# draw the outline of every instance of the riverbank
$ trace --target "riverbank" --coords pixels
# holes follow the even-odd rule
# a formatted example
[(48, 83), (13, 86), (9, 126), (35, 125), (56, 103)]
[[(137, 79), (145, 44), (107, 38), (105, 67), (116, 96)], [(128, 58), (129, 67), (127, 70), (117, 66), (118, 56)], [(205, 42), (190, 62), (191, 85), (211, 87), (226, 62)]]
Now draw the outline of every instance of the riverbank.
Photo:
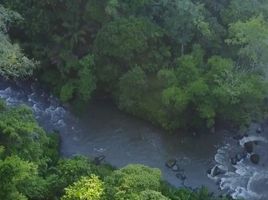
[[(29, 88), (22, 89), (20, 86), (10, 86), (0, 91), (1, 98), (5, 100), (8, 105), (7, 107), (3, 104), (1, 112), (2, 122), (1, 128), (8, 134), (2, 135), (3, 139), (0, 144), (7, 150), (8, 154), (0, 158), (1, 164), (8, 162), (12, 159), (29, 167), (36, 167), (32, 170), (36, 170), (31, 177), (30, 182), (37, 181), (38, 188), (38, 192), (32, 193), (32, 185), (27, 184), (28, 179), (21, 179), (22, 183), (27, 186), (22, 189), (18, 187), (13, 191), (12, 195), (4, 191), (0, 190), (0, 197), (8, 197), (19, 193), (26, 199), (37, 199), (50, 198), (57, 199), (61, 198), (64, 193), (64, 188), (70, 187), (73, 182), (79, 181), (80, 177), (87, 176), (89, 180), (93, 173), (104, 183), (105, 188), (107, 187), (112, 190), (117, 187), (109, 183), (109, 180), (114, 178), (117, 180), (120, 173), (123, 177), (133, 180), (131, 184), (132, 192), (127, 192), (126, 195), (136, 195), (134, 190), (138, 189), (138, 194), (142, 191), (150, 189), (154, 189), (153, 194), (173, 200), (179, 198), (184, 199), (184, 193), (196, 200), (201, 196), (208, 200), (213, 196), (206, 189), (191, 189), (194, 187), (178, 188), (174, 187), (162, 180), (161, 174), (160, 170), (153, 166), (148, 167), (138, 164), (143, 162), (135, 154), (121, 161), (128, 163), (116, 169), (107, 164), (103, 164), (104, 160), (109, 163), (111, 163), (107, 158), (107, 149), (94, 147), (93, 151), (99, 155), (94, 158), (90, 155), (73, 148), (72, 146), (66, 146), (66, 149), (76, 152), (69, 155), (64, 155), (64, 144), (68, 137), (64, 137), (63, 133), (74, 133), (74, 141), (79, 142), (75, 148), (83, 147), (85, 151), (88, 147), (79, 140), (80, 135), (77, 128), (80, 127), (84, 134), (86, 133), (84, 127), (77, 126), (83, 123), (83, 119), (77, 120), (69, 113), (55, 104), (46, 104), (43, 98), (49, 97), (42, 92), (28, 93)], [(61, 157), (59, 157), (58, 150), (58, 139), (53, 135), (47, 134), (38, 125), (34, 118), (48, 131), (58, 129), (60, 136), (60, 145)], [(13, 144), (9, 137), (13, 137), (7, 132), (14, 129), (18, 133), (19, 140), (23, 141), (22, 146), (18, 143)], [(125, 146), (117, 149), (117, 154), (113, 154), (113, 158), (108, 158), (117, 162), (118, 160), (114, 159), (117, 155), (125, 150), (129, 153)], [(144, 157), (150, 163), (152, 158), (148, 152), (144, 151)], [(27, 104), (33, 110), (34, 117), (28, 108), (24, 106), (16, 107), (22, 104)], [(126, 134), (130, 139), (125, 143), (131, 145), (132, 135)], [(109, 106), (105, 107), (101, 104), (101, 108), (110, 111)], [(115, 113), (108, 116), (110, 117), (123, 114), (122, 113)], [(49, 102), (57, 102), (51, 96)], [(94, 114), (93, 118), (98, 119), (97, 114), (92, 110)], [(114, 195), (109, 192), (102, 195)], [(17, 123), (9, 123), (15, 119)], [(148, 183), (147, 178), (150, 178), (149, 185), (145, 185)], [(93, 105), (99, 111), (99, 106)], [(98, 126), (95, 122), (90, 120), (93, 124)], [(137, 161), (129, 160), (132, 157)], [(146, 139), (145, 144), (150, 145)], [(68, 123), (71, 118), (73, 123)], [(87, 157), (77, 156), (82, 154)], [(116, 146), (120, 143), (112, 143)], [(144, 188), (139, 189), (141, 184)], [(151, 138), (155, 137), (153, 132)], [(36, 97), (40, 97), (38, 102)], [(139, 122), (140, 126), (144, 122)], [(139, 146), (143, 149), (144, 145)], [(126, 119), (131, 121), (134, 119)], [(28, 138), (36, 138), (33, 140)], [(111, 142), (108, 138), (107, 142)], [(17, 150), (23, 153), (18, 153)], [(144, 184), (139, 183), (144, 181)], [(139, 186), (137, 189), (135, 185)], [(166, 177), (162, 177), (166, 180)], [(121, 138), (126, 139), (126, 137)]]
[[(214, 191), (217, 191), (217, 187), (214, 182), (208, 179), (206, 172), (211, 165), (215, 153), (222, 140), (223, 134), (208, 134), (201, 137), (183, 137), (167, 134), (160, 130), (142, 121), (118, 111), (118, 109), (105, 101), (91, 104), (80, 118), (75, 117), (72, 113), (64, 109), (56, 99), (42, 90), (39, 86), (32, 86), (25, 84), (16, 85), (2, 82), (0, 96), (5, 99), (9, 105), (26, 104), (31, 107), (34, 112), (36, 118), (43, 127), (48, 131), (59, 130), (62, 139), (61, 146), (61, 153), (65, 156), (70, 156), (80, 154), (90, 156), (97, 156), (101, 154), (105, 155), (108, 162), (117, 167), (121, 167), (131, 163), (139, 163), (154, 167), (160, 168), (165, 179), (173, 185), (178, 187), (183, 186), (181, 181), (176, 177), (176, 173), (166, 167), (165, 162), (170, 159), (177, 159), (181, 168), (185, 170), (186, 179), (185, 184), (190, 187), (199, 187), (204, 185)], [(203, 144), (202, 148), (199, 144)]]
[[(31, 107), (38, 122), (48, 131), (59, 130), (61, 137), (61, 155), (68, 157), (80, 154), (91, 157), (103, 155), (108, 163), (119, 168), (131, 163), (138, 163), (159, 168), (162, 172), (164, 179), (177, 188), (186, 186), (193, 188), (205, 186), (211, 191), (219, 194), (218, 186), (214, 180), (209, 179), (206, 171), (218, 163), (216, 159), (219, 150), (226, 146), (232, 151), (232, 146), (237, 145), (237, 141), (230, 143), (233, 134), (225, 131), (212, 134), (204, 134), (201, 136), (192, 137), (188, 136), (167, 134), (161, 130), (156, 128), (145, 122), (120, 112), (117, 108), (105, 101), (92, 103), (87, 107), (86, 112), (83, 112), (79, 118), (73, 115), (70, 111), (63, 108), (57, 99), (42, 90), (41, 86), (23, 84), (17, 85), (1, 82), (0, 96), (10, 105), (26, 104)], [(185, 182), (177, 178), (177, 173), (165, 166), (166, 161), (170, 159), (176, 159), (180, 169), (184, 170)], [(239, 183), (240, 178), (243, 179), (243, 175), (235, 175)], [(228, 164), (230, 162), (229, 157), (227, 157)], [(233, 178), (230, 174), (229, 180)], [(229, 191), (223, 190), (228, 193)]]

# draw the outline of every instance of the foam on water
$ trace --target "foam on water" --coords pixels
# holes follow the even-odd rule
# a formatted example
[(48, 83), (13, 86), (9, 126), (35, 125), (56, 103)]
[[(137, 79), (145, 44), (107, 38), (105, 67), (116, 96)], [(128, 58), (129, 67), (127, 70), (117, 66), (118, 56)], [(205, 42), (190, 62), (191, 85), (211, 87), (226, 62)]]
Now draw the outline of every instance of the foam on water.
[[(268, 200), (268, 154), (267, 156), (268, 149), (268, 142), (267, 138), (266, 133), (258, 134), (254, 130), (255, 126), (254, 128), (251, 127), (245, 137), (244, 137), (238, 142), (234, 141), (230, 141), (230, 143), (226, 144), (219, 148), (215, 156), (215, 166), (217, 166), (224, 170), (217, 174), (213, 173), (214, 172), (212, 169), (208, 177), (216, 181), (219, 185), (220, 190), (224, 191), (230, 194), (234, 199), (238, 199), (242, 198), (248, 200)], [(231, 159), (236, 155), (240, 154), (244, 151), (244, 144), (248, 142), (254, 142), (254, 148), (253, 153), (260, 155), (260, 163), (256, 165), (250, 161), (250, 154), (234, 163), (231, 162)]]
[(5, 85), (0, 88), (0, 98), (4, 100), (8, 104), (6, 105), (14, 106), (18, 105), (25, 104), (31, 108), (34, 113), (35, 118), (40, 122), (46, 126), (44, 126), (47, 130), (51, 131), (55, 129), (59, 129), (65, 127), (66, 110), (62, 107), (56, 99), (51, 96), (46, 95), (43, 91), (39, 92), (37, 88), (32, 84), (24, 83), (26, 84), (21, 84), (22, 89), (17, 85), (5, 86)]
[(250, 142), (256, 142), (254, 141), (268, 143), (268, 140), (262, 136), (256, 135), (254, 135), (252, 136), (242, 138), (239, 142), (241, 146), (244, 146), (245, 143)]

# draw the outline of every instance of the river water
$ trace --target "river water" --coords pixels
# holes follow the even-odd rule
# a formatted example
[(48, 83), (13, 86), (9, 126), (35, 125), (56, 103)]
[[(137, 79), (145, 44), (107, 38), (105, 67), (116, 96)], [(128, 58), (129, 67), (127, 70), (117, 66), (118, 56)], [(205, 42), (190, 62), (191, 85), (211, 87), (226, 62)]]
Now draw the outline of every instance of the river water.
[[(171, 135), (160, 130), (146, 123), (121, 112), (112, 104), (106, 101), (96, 101), (90, 104), (79, 117), (74, 116), (69, 110), (61, 106), (58, 100), (43, 90), (35, 83), (13, 83), (5, 81), (0, 81), (0, 97), (6, 101), (8, 105), (15, 106), (21, 104), (25, 104), (32, 108), (36, 118), (42, 127), (49, 131), (55, 130), (59, 130), (61, 138), (61, 152), (63, 156), (72, 156), (80, 154), (92, 157), (104, 155), (107, 162), (117, 167), (122, 167), (130, 163), (139, 163), (154, 167), (161, 169), (164, 179), (174, 186), (178, 187), (185, 186), (194, 188), (204, 186), (217, 193), (229, 193), (235, 198), (243, 197), (248, 200), (268, 200), (268, 151), (266, 125), (263, 126), (264, 130), (261, 134), (255, 132), (259, 125), (253, 124), (244, 137), (234, 139), (230, 133), (226, 131), (220, 131), (214, 134), (205, 134), (201, 136), (195, 136)], [(250, 154), (245, 155), (239, 162), (232, 163), (231, 159), (237, 155), (244, 151), (244, 143), (250, 141), (254, 141), (254, 153), (260, 154), (260, 163), (256, 165), (250, 162)], [(176, 172), (165, 166), (166, 161), (170, 159), (176, 159), (181, 170)], [(182, 174), (187, 178), (184, 180), (180, 179)], [(212, 169), (208, 175), (208, 169)]]

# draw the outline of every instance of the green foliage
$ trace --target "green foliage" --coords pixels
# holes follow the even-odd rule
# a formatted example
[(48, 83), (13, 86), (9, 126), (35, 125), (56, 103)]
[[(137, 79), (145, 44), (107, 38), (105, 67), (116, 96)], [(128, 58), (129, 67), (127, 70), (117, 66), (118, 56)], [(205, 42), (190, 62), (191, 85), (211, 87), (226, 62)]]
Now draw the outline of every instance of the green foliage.
[(78, 181), (81, 176), (87, 176), (91, 174), (90, 164), (89, 160), (85, 157), (83, 157), (77, 156), (79, 157), (75, 157), (72, 159), (60, 159), (56, 166), (58, 178), (58, 182), (64, 185), (63, 188), (68, 185), (76, 181)]
[(101, 200), (101, 198), (103, 194), (103, 183), (97, 176), (93, 175), (89, 177), (83, 177), (77, 182), (76, 182), (72, 185), (66, 188), (65, 191), (66, 194), (60, 199), (65, 200)]
[(115, 18), (118, 18), (126, 15), (135, 16), (142, 14), (144, 14), (145, 11), (146, 13), (146, 9), (145, 9), (151, 2), (151, 0), (110, 0), (107, 3), (106, 12), (110, 15)]
[(177, 0), (173, 1), (159, 1), (162, 3), (161, 7), (162, 9), (160, 13), (157, 13), (163, 21), (163, 26), (173, 41), (181, 46), (181, 55), (183, 55), (186, 44), (187, 45), (192, 41), (194, 36), (199, 33), (207, 37), (212, 35), (209, 23), (205, 19), (205, 10), (202, 4), (198, 3), (194, 3), (193, 1), (189, 0)]
[(158, 191), (160, 188), (160, 179), (161, 175), (160, 170), (147, 167), (140, 165), (128, 165), (128, 166), (119, 170), (114, 171), (111, 175), (111, 176), (106, 179), (105, 178), (106, 190), (106, 194), (108, 199), (112, 199), (119, 200), (137, 198), (140, 192), (141, 192), (148, 189)]
[(103, 26), (101, 30), (97, 34), (94, 44), (94, 52), (97, 56), (97, 65), (101, 68), (99, 76), (104, 76), (101, 74), (106, 72), (106, 65), (114, 67), (118, 66), (121, 74), (125, 72), (135, 65), (139, 65), (146, 70), (153, 71), (161, 66), (160, 65), (165, 62), (163, 59), (169, 56), (169, 51), (165, 46), (160, 40), (163, 36), (163, 31), (157, 26), (145, 18), (129, 17), (127, 18), (123, 18), (117, 19)]
[[(79, 0), (74, 5), (72, 0), (61, 1), (57, 0), (41, 1), (24, 0), (2, 0), (5, 6), (20, 13), (25, 20), (10, 29), (11, 38), (17, 40), (29, 55), (41, 61), (41, 67), (38, 71), (38, 75), (62, 101), (80, 107), (89, 101), (93, 94), (103, 94), (111, 96), (120, 109), (149, 121), (164, 128), (169, 131), (182, 130), (191, 131), (211, 129), (216, 125), (224, 121), (236, 126), (243, 126), (254, 118), (261, 117), (264, 113), (263, 105), (267, 93), (266, 88), (268, 46), (267, 42), (268, 28), (268, 5), (266, 0), (169, 0)], [(9, 27), (12, 16), (18, 15), (7, 10), (0, 8), (6, 22), (0, 24), (1, 30), (5, 30)], [(6, 53), (17, 45), (11, 43), (6, 31), (1, 31), (6, 39), (1, 40)], [(10, 60), (6, 63), (13, 63), (4, 69), (18, 69), (15, 58), (15, 63)], [(16, 49), (15, 57), (20, 58), (22, 52)], [(5, 63), (9, 56), (3, 54), (1, 61)], [(31, 69), (28, 60), (22, 69)]]
[(52, 135), (49, 139), (43, 130), (39, 127), (34, 119), (30, 110), (24, 106), (20, 107), (12, 108), (7, 107), (1, 102), (0, 120), (1, 118), (0, 133), (0, 146), (2, 147), (2, 151), (0, 159), (1, 187), (0, 199), (42, 199), (47, 193), (48, 182), (40, 175), (44, 175), (49, 167), (58, 159), (57, 146), (52, 140)]
[[(0, 7), (0, 75), (6, 78), (18, 78), (31, 76), (38, 63), (28, 56), (41, 61), (37, 76), (57, 94), (63, 102), (70, 102), (75, 105), (87, 103), (95, 91), (108, 93), (121, 109), (159, 125), (171, 132), (181, 128), (188, 131), (207, 130), (224, 121), (240, 127), (262, 116), (265, 111), (264, 104), (267, 93), (267, 63), (268, 45), (267, 41), (268, 29), (267, 0), (152, 0), (79, 0), (74, 4), (73, 0), (49, 0), (43, 1), (23, 0), (2, 0)], [(120, 200), (124, 199), (143, 200), (213, 200), (218, 199), (203, 188), (195, 192), (184, 189), (165, 188), (160, 181), (160, 171), (139, 165), (131, 165), (117, 171), (107, 165), (95, 166), (86, 158), (80, 157), (59, 160), (58, 139), (55, 135), (47, 136), (43, 129), (38, 126), (29, 109), (23, 107), (9, 108), (0, 103), (0, 199), (13, 200), (56, 199), (95, 199)]]
[(248, 19), (261, 14), (267, 17), (268, 5), (267, 1), (263, 0), (231, 0), (229, 4), (224, 10), (221, 14), (223, 19), (226, 24), (234, 23), (240, 20), (240, 21), (244, 21), (248, 20)]
[(188, 98), (187, 96), (180, 88), (176, 87), (170, 87), (165, 90), (164, 90), (162, 95), (163, 97), (163, 104), (168, 107), (172, 107), (172, 109), (175, 108), (177, 112), (182, 111), (187, 107), (188, 102)]
[(133, 18), (126, 19), (122, 18), (124, 19), (117, 20), (107, 24), (99, 31), (95, 41), (96, 51), (97, 54), (119, 58), (128, 61), (133, 58), (136, 52), (139, 53), (144, 49), (148, 48), (147, 39), (150, 35), (150, 31), (148, 34), (148, 30), (152, 25), (145, 21), (141, 19)]
[(261, 65), (259, 64), (267, 63), (268, 43), (267, 41), (268, 37), (268, 25), (266, 21), (264, 20), (263, 16), (257, 16), (259, 17), (254, 17), (245, 22), (240, 21), (230, 24), (229, 31), (230, 37), (231, 38), (226, 40), (227, 43), (233, 45), (239, 45), (240, 47), (239, 52), (238, 50), (238, 55), (242, 57), (242, 59), (247, 59), (253, 67), (258, 67)]
[(159, 192), (151, 190), (144, 190), (146, 191), (142, 191), (140, 194), (138, 199), (141, 200), (168, 200), (170, 199), (164, 196)]
[(161, 69), (157, 74), (157, 79), (159, 79), (159, 80), (163, 86), (165, 88), (176, 84), (177, 80), (174, 70), (165, 69)]
[(119, 87), (119, 95), (120, 93), (119, 100), (119, 104), (120, 108), (128, 110), (130, 108), (131, 108), (137, 104), (141, 101), (142, 96), (146, 89), (146, 76), (144, 72), (140, 67), (136, 66), (131, 70), (129, 71), (120, 78)]
[(193, 56), (191, 55), (184, 55), (178, 59), (178, 67), (176, 71), (176, 75), (178, 80), (179, 80), (181, 85), (189, 84), (190, 83), (194, 81), (198, 78), (199, 72)]
[(20, 157), (29, 161), (36, 162), (39, 164), (43, 163), (44, 165), (48, 161), (46, 157), (46, 148), (49, 144), (49, 140), (42, 129), (38, 126), (33, 116), (31, 110), (24, 106), (13, 108), (3, 107), (0, 113), (0, 143), (5, 149), (5, 153), (4, 151), (5, 156), (9, 156), (14, 154)]
[(5, 160), (0, 160), (0, 174), (1, 178), (0, 187), (0, 197), (1, 199), (12, 200), (25, 200), (28, 198), (18, 189), (30, 180), (32, 180), (32, 177), (36, 175), (37, 171), (37, 167), (33, 164), (26, 161), (21, 160), (19, 157), (15, 156), (11, 156), (4, 159)]
[(28, 59), (23, 53), (22, 50), (18, 44), (13, 44), (10, 40), (9, 36), (7, 32), (9, 27), (8, 25), (14, 21), (21, 20), (21, 16), (17, 13), (4, 8), (0, 3), (0, 75), (6, 78), (21, 78), (26, 77), (32, 75), (37, 63), (32, 60)]
[(78, 72), (77, 77), (77, 78), (69, 80), (65, 80), (68, 81), (62, 87), (60, 93), (60, 98), (63, 102), (67, 102), (74, 99), (75, 98), (82, 102), (85, 102), (89, 100), (91, 96), (91, 94), (96, 88), (95, 77), (93, 73), (94, 69), (94, 60), (93, 56), (89, 55), (88, 55), (84, 57), (77, 63)]
[(78, 98), (82, 100), (83, 101), (87, 101), (91, 95), (92, 92), (96, 89), (95, 76), (93, 75), (94, 67), (94, 60), (93, 56), (89, 55), (80, 60), (80, 62), (79, 62), (82, 68), (78, 73), (79, 78), (78, 85)]

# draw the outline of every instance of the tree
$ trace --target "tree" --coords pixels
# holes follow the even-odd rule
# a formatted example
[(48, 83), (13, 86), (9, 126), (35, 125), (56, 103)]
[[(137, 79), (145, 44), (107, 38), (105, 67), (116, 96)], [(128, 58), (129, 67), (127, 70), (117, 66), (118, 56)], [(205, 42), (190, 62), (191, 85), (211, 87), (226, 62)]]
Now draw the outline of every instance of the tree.
[(94, 53), (96, 57), (96, 64), (97, 78), (102, 89), (113, 89), (108, 92), (114, 94), (118, 81), (122, 75), (132, 68), (137, 65), (141, 67), (146, 72), (156, 72), (168, 61), (165, 59), (171, 56), (169, 50), (161, 39), (164, 35), (163, 30), (146, 18), (136, 17), (131, 16), (129, 17), (124, 17), (116, 19), (104, 25), (99, 31), (94, 42)]
[(137, 198), (140, 193), (145, 190), (150, 190), (159, 191), (160, 187), (160, 180), (161, 174), (160, 170), (151, 168), (141, 165), (129, 165), (124, 168), (114, 171), (111, 176), (106, 178), (105, 181), (106, 189), (105, 193), (106, 193), (108, 199), (122, 200), (133, 199)]
[[(262, 103), (265, 97), (266, 91), (265, 86), (266, 84), (259, 75), (252, 73), (248, 73), (242, 72), (236, 69), (232, 60), (222, 58), (218, 56), (213, 56), (208, 60), (208, 64), (209, 70), (207, 74), (208, 81), (211, 86), (210, 89), (211, 94), (214, 99), (212, 102), (216, 110), (216, 112), (219, 118), (232, 121), (236, 124), (244, 125), (249, 122), (252, 117), (258, 113), (257, 109)], [(256, 108), (251, 110), (254, 106)]]
[(190, 0), (175, 0), (171, 1), (160, 1), (163, 3), (159, 5), (162, 9), (159, 14), (162, 22), (163, 26), (168, 33), (170, 37), (175, 43), (176, 45), (180, 45), (180, 51), (181, 55), (183, 55), (187, 46), (191, 43), (196, 33), (199, 32), (206, 37), (211, 35), (210, 25), (208, 23), (205, 19), (205, 12), (203, 5), (198, 3), (194, 3)]
[(145, 92), (147, 83), (146, 82), (146, 76), (143, 70), (138, 66), (136, 66), (125, 74), (120, 78), (119, 87), (119, 104), (120, 108), (131, 111), (135, 106), (136, 105), (141, 101), (143, 93)]
[(178, 58), (177, 65), (177, 67), (175, 73), (180, 85), (183, 86), (184, 86), (194, 81), (199, 77), (199, 72), (200, 74), (198, 67), (199, 67), (198, 64), (200, 63), (196, 63), (194, 56), (189, 54), (190, 55), (184, 55)]
[(231, 0), (228, 5), (226, 5), (225, 9), (220, 13), (222, 17), (223, 22), (226, 24), (234, 23), (238, 21), (242, 21), (244, 22), (255, 16), (262, 15), (266, 17), (267, 19), (268, 5), (267, 1), (263, 0)]
[(44, 130), (39, 127), (36, 122), (34, 118), (30, 109), (25, 106), (22, 106), (14, 108), (7, 108), (2, 102), (2, 107), (0, 111), (0, 145), (4, 146), (5, 150), (4, 154), (5, 156), (16, 155), (23, 159), (34, 162), (40, 164), (44, 164), (48, 161), (46, 157), (46, 149), (49, 144), (49, 139), (45, 134)]
[(142, 191), (139, 196), (138, 199), (141, 200), (168, 200), (170, 199), (164, 196), (159, 192), (151, 190), (144, 190), (146, 191)]
[(103, 191), (104, 191), (103, 187), (103, 183), (97, 176), (93, 175), (89, 176), (91, 177), (82, 177), (81, 179), (65, 189), (65, 195), (60, 199), (63, 200), (100, 200), (102, 199)]
[(141, 16), (145, 14), (146, 10), (150, 5), (151, 7), (151, 0), (108, 0), (107, 5), (105, 11), (110, 15), (115, 18), (119, 18), (127, 15), (132, 16), (137, 16), (141, 15)]
[(189, 101), (187, 94), (181, 89), (178, 87), (174, 86), (168, 88), (163, 91), (162, 96), (162, 100), (165, 110), (167, 114), (166, 118), (168, 119), (166, 123), (165, 124), (165, 128), (174, 130), (175, 129), (180, 127), (184, 125), (184, 120), (181, 120), (182, 117), (184, 112), (186, 111)]
[(92, 173), (91, 170), (89, 159), (85, 157), (81, 156), (78, 156), (71, 159), (60, 159), (55, 167), (56, 167), (57, 182), (57, 187), (62, 188), (64, 188), (70, 184), (77, 181), (83, 176), (88, 176)]
[(157, 77), (158, 79), (162, 84), (164, 88), (172, 86), (176, 84), (177, 82), (177, 78), (174, 70), (166, 69), (162, 69), (157, 73)]
[(20, 20), (22, 20), (21, 16), (17, 13), (9, 10), (5, 8), (0, 4), (0, 75), (6, 78), (23, 78), (31, 76), (33, 73), (33, 71), (36, 67), (36, 62), (28, 58), (23, 54), (22, 50), (18, 44), (13, 44), (10, 40), (8, 33), (9, 26), (12, 22)]
[[(247, 67), (257, 68), (268, 62), (267, 58), (268, 48), (268, 24), (264, 19), (262, 15), (257, 17), (253, 17), (248, 20), (244, 22), (240, 20), (234, 23), (230, 24), (229, 31), (229, 39), (226, 40), (227, 44), (232, 45), (237, 45), (239, 48), (238, 54), (241, 58), (240, 61), (242, 66)], [(245, 59), (245, 61), (241, 61), (241, 60)]]
[(0, 160), (0, 174), (1, 178), (0, 185), (0, 197), (1, 199), (10, 200), (27, 200), (27, 197), (22, 192), (20, 189), (21, 185), (22, 186), (30, 180), (35, 176), (37, 175), (37, 166), (32, 163), (30, 163), (26, 161), (21, 160), (19, 157), (15, 156), (11, 156), (4, 159), (5, 160)]
[(95, 53), (98, 55), (102, 55), (111, 57), (119, 59), (124, 62), (124, 61), (128, 62), (136, 58), (139, 54), (144, 53), (149, 49), (150, 45), (150, 41), (153, 41), (162, 36), (163, 34), (160, 28), (151, 23), (149, 20), (142, 18), (128, 17), (130, 18), (121, 18), (106, 24), (98, 33), (95, 40), (94, 44), (95, 48)]
[(87, 55), (77, 62), (77, 68), (78, 72), (77, 77), (76, 77), (70, 80), (70, 79), (66, 80), (60, 91), (60, 97), (62, 101), (67, 102), (74, 99), (81, 102), (87, 102), (90, 98), (92, 93), (96, 88), (96, 82), (94, 72), (94, 57), (91, 55)]

